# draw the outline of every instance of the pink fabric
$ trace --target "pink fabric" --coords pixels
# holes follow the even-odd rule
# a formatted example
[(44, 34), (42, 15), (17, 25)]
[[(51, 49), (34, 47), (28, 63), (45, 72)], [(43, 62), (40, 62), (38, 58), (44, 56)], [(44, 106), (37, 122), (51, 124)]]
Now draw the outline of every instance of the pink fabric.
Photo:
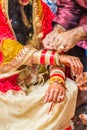
[(78, 25), (81, 15), (80, 7), (78, 5), (74, 0), (57, 0), (58, 8), (57, 14), (56, 15), (54, 19), (52, 20), (55, 22), (61, 25), (66, 29), (72, 28)]
[[(85, 32), (87, 33), (87, 0), (57, 0), (57, 3), (59, 7), (58, 10), (57, 14), (54, 19), (53, 21), (63, 26), (66, 30), (74, 28), (78, 26), (82, 26)], [(87, 49), (87, 41), (82, 41), (78, 43), (77, 44), (77, 45), (85, 49)], [(82, 6), (83, 8), (80, 7)]]
[(86, 51), (87, 49), (87, 41), (81, 41), (77, 43), (77, 47), (78, 46), (85, 49)]
[[(87, 16), (85, 15), (83, 15), (80, 21), (79, 26), (82, 26), (85, 32), (87, 33)], [(87, 41), (79, 41), (81, 42), (77, 43), (78, 46), (82, 48), (87, 49)]]
[(80, 6), (81, 6), (87, 9), (87, 0), (76, 0)]

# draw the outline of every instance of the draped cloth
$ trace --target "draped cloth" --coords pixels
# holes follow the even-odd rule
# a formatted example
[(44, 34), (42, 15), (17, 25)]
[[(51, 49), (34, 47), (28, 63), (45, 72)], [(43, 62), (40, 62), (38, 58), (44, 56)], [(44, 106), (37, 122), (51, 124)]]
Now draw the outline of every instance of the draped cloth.
[(27, 96), (20, 96), (22, 95), (15, 96), (9, 95), (11, 96), (5, 95), (0, 95), (0, 124), (1, 130), (65, 130), (70, 124), (70, 119), (73, 117), (75, 108), (77, 92), (77, 88), (75, 83), (72, 80), (68, 79), (66, 81), (67, 92), (65, 100), (61, 103), (55, 104), (51, 112), (49, 114), (49, 109), (51, 104), (49, 103), (44, 104), (43, 101), (44, 95), (49, 85), (47, 81), (44, 85), (32, 86), (30, 87), (29, 92)]

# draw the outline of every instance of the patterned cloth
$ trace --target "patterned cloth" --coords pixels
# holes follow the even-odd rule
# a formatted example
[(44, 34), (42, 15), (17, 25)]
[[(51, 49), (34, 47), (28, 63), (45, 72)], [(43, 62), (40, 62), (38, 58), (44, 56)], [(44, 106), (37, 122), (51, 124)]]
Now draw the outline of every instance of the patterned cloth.
[(54, 13), (56, 13), (57, 9), (57, 7), (56, 0), (43, 0), (46, 4), (47, 2), (47, 4)]

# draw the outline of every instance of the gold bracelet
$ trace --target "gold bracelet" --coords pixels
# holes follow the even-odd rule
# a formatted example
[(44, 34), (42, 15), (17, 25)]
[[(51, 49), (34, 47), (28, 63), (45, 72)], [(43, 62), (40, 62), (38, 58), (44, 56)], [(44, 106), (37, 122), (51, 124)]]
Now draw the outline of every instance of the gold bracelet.
[(52, 77), (51, 76), (49, 83), (52, 84), (53, 82), (57, 82), (64, 85), (65, 84), (64, 80), (60, 77), (56, 76)]

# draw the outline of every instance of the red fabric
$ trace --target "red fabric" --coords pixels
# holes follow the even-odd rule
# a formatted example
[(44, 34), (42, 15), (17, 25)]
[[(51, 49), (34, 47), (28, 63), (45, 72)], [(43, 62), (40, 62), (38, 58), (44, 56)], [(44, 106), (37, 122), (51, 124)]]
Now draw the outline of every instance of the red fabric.
[[(7, 38), (14, 39), (16, 38), (14, 36), (8, 25), (7, 19), (5, 17), (2, 11), (2, 8), (0, 4), (0, 44), (2, 44), (2, 41)], [(0, 65), (3, 61), (3, 56), (1, 51), (0, 54)]]
[[(7, 19), (5, 17), (2, 11), (2, 8), (0, 4), (0, 44), (2, 44), (2, 41), (7, 38), (14, 39), (16, 38), (14, 36), (8, 25)], [(9, 90), (14, 90), (19, 91), (21, 89), (17, 84), (16, 80), (17, 78), (17, 74), (16, 76), (8, 77), (10, 78), (0, 79), (0, 91), (3, 92), (7, 92)], [(0, 65), (3, 61), (3, 56), (1, 51), (0, 54)]]
[(0, 91), (3, 92), (7, 92), (9, 90), (14, 90), (18, 91), (21, 90), (20, 86), (17, 85), (17, 79), (18, 75), (14, 75), (16, 76), (12, 76), (8, 78), (2, 79), (0, 79)]
[[(52, 30), (52, 20), (54, 16), (54, 15), (48, 6), (43, 2), (42, 3), (43, 14), (42, 25), (42, 29), (44, 36)], [(7, 20), (4, 15), (2, 11), (1, 4), (0, 7), (0, 43), (2, 43), (3, 39), (9, 38), (11, 39), (15, 39), (15, 38), (8, 25)], [(10, 78), (0, 79), (0, 91), (3, 92), (7, 92), (9, 90), (14, 90), (19, 91), (21, 89), (20, 86), (17, 85), (17, 74), (16, 76), (8, 77)], [(2, 63), (3, 59), (2, 53), (0, 51), (0, 63)]]
[(52, 28), (52, 21), (55, 15), (54, 14), (50, 9), (46, 3), (44, 2), (42, 2), (43, 15), (42, 24), (42, 30), (44, 37), (43, 35), (43, 39), (45, 37), (47, 33), (51, 32)]
[(64, 130), (72, 130), (71, 126), (66, 129)]
[(79, 4), (81, 6), (87, 9), (87, 0), (76, 0)]
[(0, 65), (3, 61), (3, 56), (1, 51), (0, 54)]
[(15, 38), (13, 34), (8, 25), (7, 19), (5, 17), (2, 11), (1, 4), (0, 7), (0, 42), (3, 43), (1, 41), (4, 39), (8, 38), (12, 39), (16, 39)]

